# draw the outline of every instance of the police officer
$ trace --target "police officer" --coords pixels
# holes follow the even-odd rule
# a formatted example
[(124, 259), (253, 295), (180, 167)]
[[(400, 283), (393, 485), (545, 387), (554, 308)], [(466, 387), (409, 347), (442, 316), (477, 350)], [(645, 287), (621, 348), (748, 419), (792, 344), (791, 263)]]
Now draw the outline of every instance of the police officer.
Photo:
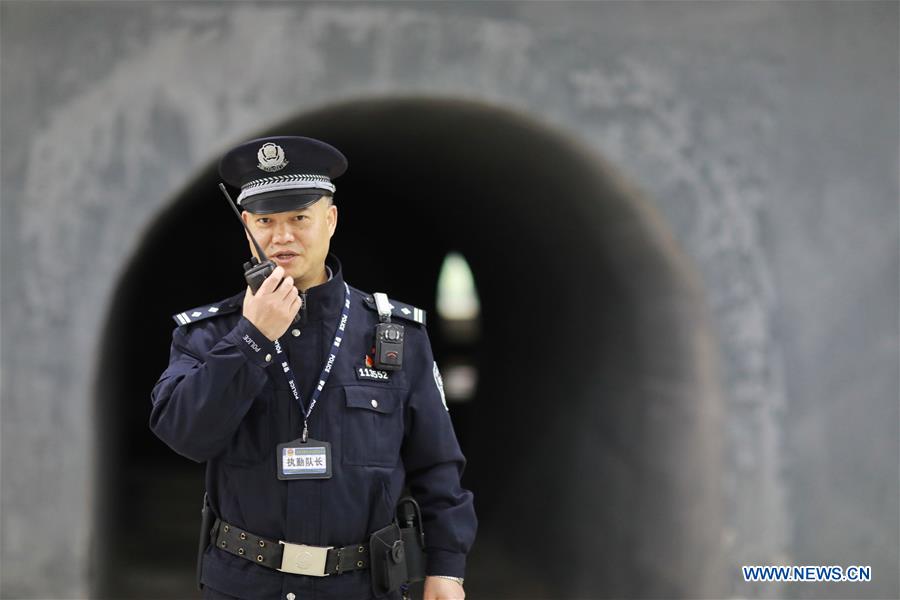
[[(197, 462), (206, 462), (206, 489), (214, 519), (201, 560), (201, 580), (206, 598), (353, 599), (399, 597), (397, 574), (390, 570), (405, 557), (393, 539), (369, 538), (373, 533), (390, 527), (405, 486), (419, 503), (426, 555), (425, 599), (462, 598), (465, 562), (477, 528), (472, 494), (459, 485), (465, 461), (455, 436), (421, 310), (383, 295), (363, 292), (345, 284), (339, 260), (327, 251), (338, 222), (333, 180), (346, 170), (347, 160), (337, 149), (320, 141), (301, 137), (273, 137), (250, 141), (226, 153), (218, 167), (223, 180), (241, 190), (237, 200), (243, 220), (265, 257), (250, 243), (251, 252), (258, 259), (270, 258), (276, 267), (254, 292), (249, 288), (230, 298), (176, 314), (169, 365), (152, 390), (151, 430), (173, 450)], [(376, 348), (379, 327), (400, 333), (384, 333), (387, 350)]]

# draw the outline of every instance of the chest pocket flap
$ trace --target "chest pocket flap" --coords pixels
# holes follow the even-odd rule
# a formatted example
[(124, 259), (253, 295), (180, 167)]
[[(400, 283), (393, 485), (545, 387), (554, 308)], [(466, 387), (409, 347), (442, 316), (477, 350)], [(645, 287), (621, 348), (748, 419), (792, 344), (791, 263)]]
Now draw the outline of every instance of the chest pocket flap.
[(404, 428), (403, 427), (402, 394), (401, 390), (371, 386), (349, 386), (344, 388), (346, 399), (346, 407), (343, 417), (343, 462), (350, 465), (391, 467), (398, 463)]
[(377, 388), (373, 386), (349, 386), (345, 388), (346, 398), (346, 404), (348, 408), (360, 408), (369, 410), (384, 414), (389, 414), (395, 411), (400, 403), (398, 390), (387, 388)]

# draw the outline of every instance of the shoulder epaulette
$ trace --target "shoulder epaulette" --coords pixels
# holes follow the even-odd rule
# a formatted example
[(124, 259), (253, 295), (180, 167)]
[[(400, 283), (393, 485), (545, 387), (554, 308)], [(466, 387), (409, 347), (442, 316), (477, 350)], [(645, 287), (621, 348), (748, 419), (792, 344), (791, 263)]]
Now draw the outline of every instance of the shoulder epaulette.
[[(426, 311), (411, 305), (393, 299), (389, 299), (391, 310), (391, 317), (418, 323), (424, 326), (426, 323)], [(377, 308), (374, 298), (371, 294), (365, 294), (363, 297), (364, 304), (370, 309), (377, 312)]]
[(212, 317), (232, 313), (240, 307), (230, 301), (233, 299), (229, 299), (220, 302), (204, 305), (178, 313), (172, 316), (176, 323), (180, 326), (204, 320)]

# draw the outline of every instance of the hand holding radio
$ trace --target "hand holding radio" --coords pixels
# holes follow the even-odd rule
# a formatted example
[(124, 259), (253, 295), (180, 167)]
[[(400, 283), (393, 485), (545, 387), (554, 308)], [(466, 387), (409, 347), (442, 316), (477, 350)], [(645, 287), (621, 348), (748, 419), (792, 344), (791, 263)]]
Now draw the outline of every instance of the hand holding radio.
[[(303, 322), (300, 311), (303, 303), (291, 277), (283, 278), (285, 274), (283, 267), (277, 267), (267, 257), (250, 230), (244, 222), (224, 184), (220, 183), (219, 188), (232, 210), (235, 214), (255, 247), (258, 257), (252, 257), (250, 261), (244, 264), (244, 273), (248, 286), (243, 305), (243, 315), (269, 339), (273, 342), (284, 334), (290, 324)], [(282, 327), (281, 313), (285, 310), (285, 303), (291, 316), (290, 321)]]
[(255, 294), (249, 286), (247, 290), (243, 304), (243, 315), (267, 338), (273, 342), (282, 336), (291, 325), (302, 304), (298, 290), (294, 285), (293, 277), (286, 276), (283, 268), (279, 266), (264, 280)]

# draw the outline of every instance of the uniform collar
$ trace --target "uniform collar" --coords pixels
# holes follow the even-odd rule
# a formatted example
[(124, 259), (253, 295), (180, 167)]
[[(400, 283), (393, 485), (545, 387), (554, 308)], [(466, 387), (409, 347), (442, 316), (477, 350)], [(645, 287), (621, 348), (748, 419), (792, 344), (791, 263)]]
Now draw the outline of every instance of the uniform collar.
[(340, 315), (346, 293), (343, 278), (341, 263), (334, 254), (330, 254), (326, 257), (325, 266), (330, 272), (330, 277), (328, 281), (307, 290), (306, 295), (306, 319), (310, 321)]

